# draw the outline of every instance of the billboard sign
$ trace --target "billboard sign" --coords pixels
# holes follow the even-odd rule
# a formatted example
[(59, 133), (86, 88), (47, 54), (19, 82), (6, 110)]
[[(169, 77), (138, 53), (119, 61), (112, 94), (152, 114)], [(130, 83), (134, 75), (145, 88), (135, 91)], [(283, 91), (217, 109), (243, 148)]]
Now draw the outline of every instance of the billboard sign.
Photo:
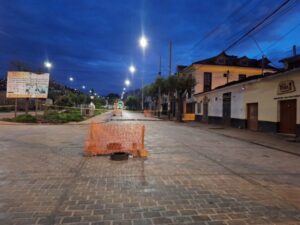
[(7, 82), (7, 90), (6, 97), (9, 98), (47, 98), (48, 94), (49, 80), (49, 75), (48, 73), (42, 74), (37, 74), (29, 72), (20, 72), (10, 71), (9, 73), (8, 71)]

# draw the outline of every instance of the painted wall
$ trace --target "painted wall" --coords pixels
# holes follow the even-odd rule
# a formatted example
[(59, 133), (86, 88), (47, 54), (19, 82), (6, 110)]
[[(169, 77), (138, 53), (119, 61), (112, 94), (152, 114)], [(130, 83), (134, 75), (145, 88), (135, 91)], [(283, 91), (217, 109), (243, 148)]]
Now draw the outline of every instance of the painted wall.
[[(300, 69), (295, 69), (297, 70), (288, 71), (284, 73), (260, 79), (238, 84), (220, 89), (218, 89), (198, 95), (194, 95), (194, 97), (198, 103), (202, 102), (201, 113), (199, 113), (196, 106), (196, 115), (203, 115), (203, 103), (205, 95), (209, 100), (208, 116), (213, 116), (222, 117), (223, 100), (222, 98), (224, 93), (231, 92), (232, 97), (231, 102), (231, 118), (240, 119), (247, 119), (247, 103), (258, 103), (258, 121), (276, 122), (280, 122), (279, 101), (284, 100), (297, 99), (297, 124), (300, 124)], [(277, 94), (280, 81), (293, 80), (295, 85), (296, 91), (284, 94)]]
[[(278, 122), (280, 121), (279, 106), (279, 101), (284, 100), (297, 99), (297, 124), (300, 124), (300, 69), (294, 70), (286, 72), (282, 76), (278, 76), (270, 77), (259, 82), (251, 83), (245, 86), (245, 104), (254, 102), (258, 102), (259, 111), (258, 114), (258, 119), (262, 121)], [(295, 92), (283, 94), (279, 95), (277, 92), (279, 83), (287, 80), (293, 80), (295, 85), (296, 90)]]
[(203, 115), (203, 101), (205, 95), (209, 99), (208, 108), (208, 115), (211, 116), (218, 117), (222, 117), (223, 115), (223, 94), (229, 92), (231, 92), (232, 99), (231, 100), (231, 117), (233, 118), (242, 119), (246, 119), (246, 114), (244, 106), (243, 108), (244, 102), (244, 91), (243, 87), (240, 86), (236, 87), (229, 87), (214, 91), (204, 94), (196, 96), (197, 102), (198, 103), (202, 102), (202, 110), (199, 114), (197, 109), (195, 114), (199, 115)]
[[(196, 80), (195, 93), (199, 93), (203, 92), (204, 74), (204, 72), (211, 72), (212, 74), (212, 89), (225, 84), (227, 83), (227, 77), (224, 77), (224, 73), (225, 75), (229, 70), (229, 77), (228, 82), (239, 80), (239, 75), (244, 73), (247, 77), (250, 76), (261, 74), (261, 69), (259, 68), (240, 67), (236, 66), (211, 65), (193, 65), (191, 68), (185, 71), (186, 74), (192, 74)], [(265, 72), (273, 72), (275, 71), (269, 70), (265, 70)]]

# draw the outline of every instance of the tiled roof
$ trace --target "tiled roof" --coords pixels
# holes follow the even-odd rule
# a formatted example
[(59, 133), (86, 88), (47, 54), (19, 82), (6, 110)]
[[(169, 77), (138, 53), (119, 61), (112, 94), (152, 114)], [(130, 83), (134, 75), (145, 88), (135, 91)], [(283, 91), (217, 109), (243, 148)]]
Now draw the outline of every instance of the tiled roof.
[[(233, 55), (229, 55), (222, 51), (219, 55), (192, 63), (192, 65), (198, 64), (213, 65), (220, 65), (231, 66), (250, 67), (261, 68), (262, 66), (262, 60), (252, 59), (251, 59), (246, 56), (238, 57)], [(269, 65), (270, 61), (266, 58), (264, 58), (264, 68), (267, 69), (272, 69), (276, 70), (278, 69)]]

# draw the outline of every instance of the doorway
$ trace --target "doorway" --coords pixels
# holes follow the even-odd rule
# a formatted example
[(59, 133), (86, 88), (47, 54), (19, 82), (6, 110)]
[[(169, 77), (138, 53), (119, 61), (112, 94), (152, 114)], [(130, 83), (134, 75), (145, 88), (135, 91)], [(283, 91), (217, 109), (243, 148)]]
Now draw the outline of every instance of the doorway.
[(292, 99), (294, 100), (288, 100), (280, 101), (280, 115), (279, 132), (283, 133), (292, 134), (296, 134), (296, 110), (297, 106), (296, 103), (296, 99)]
[(207, 123), (208, 121), (208, 102), (204, 102), (203, 105), (203, 117), (202, 121)]
[(223, 121), (224, 125), (230, 125), (231, 123), (231, 92), (227, 92), (229, 93), (224, 93), (223, 96)]
[(250, 130), (258, 131), (258, 103), (250, 103), (248, 104), (247, 105), (247, 128)]

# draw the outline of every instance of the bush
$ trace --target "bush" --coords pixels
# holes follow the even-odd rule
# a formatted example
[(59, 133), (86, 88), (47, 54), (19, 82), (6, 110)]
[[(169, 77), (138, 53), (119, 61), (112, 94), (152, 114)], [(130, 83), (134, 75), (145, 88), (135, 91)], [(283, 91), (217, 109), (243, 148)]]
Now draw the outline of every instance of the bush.
[(54, 111), (49, 111), (45, 114), (44, 118), (45, 122), (54, 123), (61, 123), (74, 122), (78, 122), (83, 120), (84, 119), (82, 115), (81, 116), (80, 111), (76, 110), (71, 110), (69, 111), (60, 112)]
[(29, 115), (24, 114), (22, 115), (20, 115), (15, 118), (14, 118), (10, 120), (16, 122), (31, 123), (36, 123), (37, 121), (36, 117), (33, 116), (28, 114)]

